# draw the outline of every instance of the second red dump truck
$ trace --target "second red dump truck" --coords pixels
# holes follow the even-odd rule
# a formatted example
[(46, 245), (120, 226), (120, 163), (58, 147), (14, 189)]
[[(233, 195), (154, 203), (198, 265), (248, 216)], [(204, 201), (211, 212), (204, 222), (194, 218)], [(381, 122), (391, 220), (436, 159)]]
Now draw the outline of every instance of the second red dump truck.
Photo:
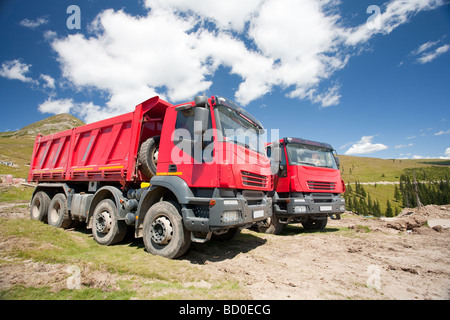
[(333, 147), (329, 144), (297, 138), (289, 137), (267, 144), (267, 152), (273, 160), (275, 184), (273, 199), (273, 214), (270, 220), (270, 227), (260, 226), (261, 230), (267, 233), (279, 234), (285, 225), (291, 223), (302, 223), (305, 229), (312, 230), (323, 230), (326, 226), (328, 217), (339, 219), (341, 213), (345, 212), (345, 201), (341, 194), (345, 192), (345, 185), (341, 177), (339, 169), (339, 159)]
[(264, 221), (271, 216), (272, 200), (267, 194), (274, 188), (270, 166), (261, 137), (263, 128), (259, 121), (230, 100), (217, 96), (197, 96), (194, 101), (174, 106), (156, 96), (138, 105), (133, 112), (50, 135), (36, 137), (28, 179), (38, 183), (32, 198), (30, 213), (32, 219), (46, 220), (49, 224), (57, 227), (68, 228), (75, 222), (85, 222), (98, 243), (108, 245), (122, 241), (129, 225), (135, 227), (135, 237), (143, 237), (145, 247), (150, 253), (174, 259), (185, 253), (191, 242), (204, 242), (213, 237), (225, 239), (230, 238), (241, 228)]

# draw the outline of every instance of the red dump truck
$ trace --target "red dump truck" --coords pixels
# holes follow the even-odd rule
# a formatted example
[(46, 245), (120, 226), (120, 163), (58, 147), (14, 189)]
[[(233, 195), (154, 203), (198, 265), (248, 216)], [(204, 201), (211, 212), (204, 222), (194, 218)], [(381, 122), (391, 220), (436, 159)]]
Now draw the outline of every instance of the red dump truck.
[(269, 226), (260, 226), (261, 231), (268, 233), (279, 234), (285, 225), (291, 223), (302, 223), (305, 229), (312, 230), (322, 230), (326, 227), (328, 218), (339, 219), (341, 213), (345, 212), (345, 201), (340, 194), (345, 192), (345, 185), (341, 177), (339, 169), (339, 159), (333, 147), (329, 144), (297, 138), (288, 137), (271, 143), (267, 145), (267, 153), (271, 156), (275, 174), (274, 179), (273, 212)]
[(264, 129), (259, 121), (230, 100), (217, 96), (197, 96), (193, 101), (174, 106), (156, 96), (136, 106), (133, 112), (50, 135), (36, 137), (28, 179), (37, 183), (30, 205), (30, 218), (45, 221), (56, 227), (68, 228), (76, 222), (85, 222), (99, 244), (110, 245), (122, 241), (130, 225), (134, 227), (135, 237), (142, 237), (148, 252), (170, 258), (176, 258), (185, 253), (191, 242), (206, 242), (212, 237), (220, 239), (231, 238), (241, 228), (268, 220), (272, 211), (272, 199), (268, 195), (273, 188), (270, 165), (261, 136)]

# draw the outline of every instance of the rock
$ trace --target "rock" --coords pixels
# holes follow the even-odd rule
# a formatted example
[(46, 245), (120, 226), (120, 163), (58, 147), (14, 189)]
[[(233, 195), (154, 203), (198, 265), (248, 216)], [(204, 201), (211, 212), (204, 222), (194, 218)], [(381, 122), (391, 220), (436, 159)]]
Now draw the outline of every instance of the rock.
[(426, 218), (425, 218), (421, 216), (410, 216), (412, 217), (404, 218), (400, 218), (393, 221), (389, 221), (387, 224), (387, 227), (395, 229), (401, 231), (412, 230), (416, 228), (420, 228), (422, 226), (427, 222)]

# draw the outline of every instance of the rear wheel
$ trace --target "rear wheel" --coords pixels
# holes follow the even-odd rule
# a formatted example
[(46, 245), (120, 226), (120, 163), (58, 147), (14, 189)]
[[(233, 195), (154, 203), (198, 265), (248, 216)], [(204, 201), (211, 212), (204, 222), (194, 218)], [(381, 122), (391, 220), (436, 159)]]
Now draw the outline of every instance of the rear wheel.
[(179, 257), (185, 253), (189, 247), (191, 242), (191, 235), (189, 231), (185, 230), (179, 210), (179, 206), (175, 203), (164, 201), (162, 201), (155, 204), (147, 211), (143, 224), (143, 236), (144, 244), (148, 252), (150, 253), (168, 258), (175, 258)]
[(44, 192), (44, 191), (40, 191), (36, 193), (32, 199), (30, 207), (30, 217), (32, 220), (36, 220), (43, 221), (47, 218), (48, 210), (51, 200), (47, 193)]
[(57, 193), (52, 199), (49, 205), (48, 214), (48, 224), (55, 227), (59, 227), (65, 229), (70, 228), (72, 221), (68, 212), (67, 205), (67, 199), (64, 193)]
[(127, 232), (127, 226), (125, 222), (121, 220), (117, 220), (116, 215), (117, 209), (115, 203), (109, 199), (105, 199), (100, 202), (96, 207), (93, 214), (92, 233), (94, 238), (97, 243), (104, 245), (110, 245), (121, 242), (124, 238)]

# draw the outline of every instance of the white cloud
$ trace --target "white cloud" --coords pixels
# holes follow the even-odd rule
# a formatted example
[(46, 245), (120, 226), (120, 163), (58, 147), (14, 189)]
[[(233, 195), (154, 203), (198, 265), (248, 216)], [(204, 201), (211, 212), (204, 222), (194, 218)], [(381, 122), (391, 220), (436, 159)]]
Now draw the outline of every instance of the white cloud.
[(444, 0), (392, 0), (381, 7), (379, 13), (374, 13), (378, 16), (373, 16), (376, 20), (361, 25), (344, 31), (345, 35), (345, 42), (349, 45), (355, 45), (366, 42), (368, 40), (374, 35), (378, 33), (385, 34), (390, 34), (395, 29), (401, 25), (408, 22), (412, 17), (421, 11), (432, 10), (444, 4)]
[(403, 148), (414, 146), (414, 144), (412, 143), (410, 143), (406, 145), (398, 145), (394, 146), (394, 149), (398, 149)]
[(45, 81), (45, 85), (44, 83), (43, 86), (45, 88), (55, 89), (55, 79), (49, 75), (43, 74), (41, 74), (40, 77), (42, 79)]
[(445, 149), (444, 154), (446, 156), (430, 156), (414, 155), (413, 154), (412, 159), (450, 159), (450, 147)]
[(374, 136), (363, 136), (359, 141), (351, 146), (345, 153), (346, 155), (361, 154), (366, 154), (375, 152), (387, 149), (388, 148), (386, 145), (378, 143), (372, 143), (372, 138), (373, 140)]
[(450, 147), (448, 148), (446, 148), (445, 153), (446, 158), (449, 158), (450, 160)]
[(445, 53), (450, 50), (450, 45), (446, 44), (444, 45), (439, 47), (433, 51), (424, 54), (416, 60), (422, 64), (428, 63), (432, 61), (438, 57), (439, 56)]
[(56, 32), (51, 30), (48, 30), (44, 32), (44, 39), (45, 39), (49, 41), (54, 40), (52, 39), (56, 38), (57, 34)]
[(434, 135), (437, 136), (445, 134), (450, 134), (450, 129), (445, 131), (441, 130), (441, 131), (435, 133)]
[(48, 23), (48, 19), (45, 17), (40, 17), (35, 20), (23, 19), (24, 20), (20, 21), (20, 25), (24, 26), (25, 27), (33, 29), (41, 25), (47, 24)]
[(75, 105), (72, 99), (61, 99), (53, 100), (52, 98), (48, 98), (47, 100), (38, 106), (38, 110), (43, 113), (51, 113), (55, 114), (68, 113), (73, 109)]
[(429, 0), (391, 0), (381, 14), (382, 30), (367, 29), (366, 23), (355, 27), (344, 26), (344, 22), (339, 13), (339, 0), (236, 0), (220, 1), (198, 0), (145, 0), (144, 4), (148, 10), (145, 16), (133, 16), (122, 11), (105, 10), (98, 15), (91, 25), (89, 35), (74, 34), (63, 37), (47, 36), (57, 54), (64, 77), (78, 89), (92, 88), (107, 94), (109, 100), (106, 105), (96, 110), (97, 114), (106, 115), (131, 111), (137, 103), (157, 94), (174, 102), (190, 99), (197, 93), (209, 90), (219, 65), (229, 68), (231, 74), (237, 75), (242, 79), (235, 93), (235, 99), (239, 104), (245, 105), (278, 87), (282, 89), (288, 97), (308, 100), (323, 107), (338, 105), (341, 97), (340, 87), (331, 77), (339, 70), (346, 66), (350, 58), (359, 51), (355, 46), (362, 44), (379, 32), (387, 34), (419, 12), (437, 7), (443, 1)]
[(167, 10), (183, 12), (191, 12), (198, 15), (203, 18), (206, 18), (212, 21), (221, 29), (231, 29), (237, 31), (241, 31), (244, 29), (246, 22), (250, 20), (264, 0), (232, 0), (222, 1), (200, 0), (145, 0), (145, 6), (154, 10)]
[(154, 12), (145, 17), (133, 17), (121, 11), (106, 10), (97, 17), (92, 26), (95, 33), (93, 37), (87, 38), (80, 34), (72, 35), (62, 39), (57, 39), (52, 42), (52, 47), (59, 55), (64, 77), (68, 78), (76, 87), (81, 88), (91, 87), (108, 92), (111, 96), (107, 107), (112, 110), (129, 111), (137, 104), (154, 95), (164, 87), (167, 94), (171, 99), (177, 101), (191, 97), (196, 93), (207, 89), (212, 83), (204, 78), (209, 72), (206, 67), (202, 64), (192, 46), (195, 45), (195, 38), (187, 32), (193, 27), (193, 22), (181, 19), (172, 14)]
[(62, 113), (71, 113), (77, 116), (77, 117), (85, 119), (85, 123), (89, 123), (101, 120), (113, 116), (118, 115), (118, 113), (114, 114), (105, 114), (105, 110), (91, 102), (88, 103), (84, 102), (80, 103), (74, 102), (72, 98), (64, 99), (54, 99), (50, 97), (38, 106), (38, 110), (43, 113), (61, 114)]
[(434, 46), (440, 42), (440, 40), (434, 42), (430, 41), (425, 43), (421, 45), (415, 50), (413, 50), (412, 54), (417, 55), (418, 55)]
[(432, 61), (441, 55), (449, 51), (450, 49), (450, 44), (445, 44), (438, 47), (437, 46), (442, 40), (445, 36), (443, 38), (436, 41), (429, 41), (421, 45), (416, 49), (411, 51), (410, 55), (414, 57), (418, 63), (423, 64), (428, 63)]
[(28, 65), (19, 61), (20, 60), (14, 59), (16, 60), (9, 61), (5, 61), (2, 65), (0, 71), (0, 76), (10, 79), (20, 80), (20, 81), (24, 82), (33, 83), (37, 83), (37, 81), (32, 79), (32, 78), (26, 76), (27, 73), (29, 73), (31, 65)]

